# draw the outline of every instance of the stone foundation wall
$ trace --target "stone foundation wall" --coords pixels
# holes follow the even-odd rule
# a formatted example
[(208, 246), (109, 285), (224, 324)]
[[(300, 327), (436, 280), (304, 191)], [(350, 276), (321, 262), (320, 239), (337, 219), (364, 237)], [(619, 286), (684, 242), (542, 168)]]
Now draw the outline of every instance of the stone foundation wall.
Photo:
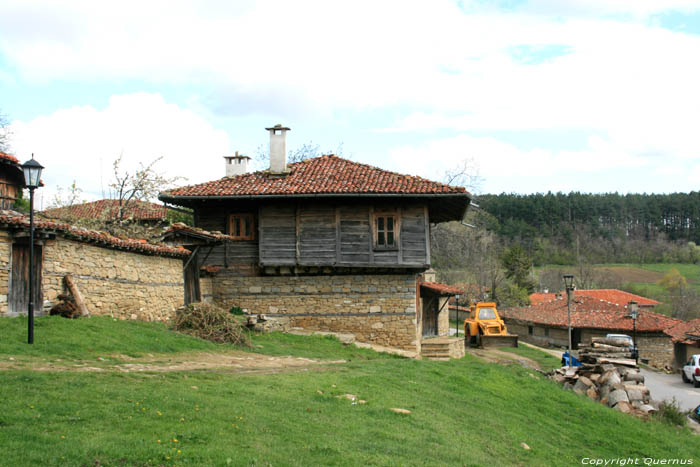
[[(68, 293), (63, 284), (63, 277), (67, 274), (71, 275), (79, 289), (91, 314), (112, 316), (122, 319), (137, 319), (151, 321), (169, 320), (176, 308), (184, 303), (183, 259), (142, 254), (134, 252), (102, 247), (66, 239), (60, 236), (55, 239), (46, 241), (43, 246), (43, 270), (42, 274), (43, 311), (47, 313), (51, 307), (58, 303), (57, 296), (63, 293)], [(0, 236), (0, 289), (2, 300), (0, 304), (0, 315), (7, 312), (7, 298), (11, 260), (11, 249), (12, 239), (8, 236)], [(42, 307), (37, 306), (36, 311), (41, 315)]]
[(359, 341), (416, 351), (418, 344), (416, 334), (416, 276), (412, 274), (394, 275), (365, 275), (269, 276), (245, 277), (226, 270), (222, 270), (211, 278), (214, 301), (226, 307), (241, 306), (247, 313), (289, 318), (289, 326), (311, 330), (353, 333)]

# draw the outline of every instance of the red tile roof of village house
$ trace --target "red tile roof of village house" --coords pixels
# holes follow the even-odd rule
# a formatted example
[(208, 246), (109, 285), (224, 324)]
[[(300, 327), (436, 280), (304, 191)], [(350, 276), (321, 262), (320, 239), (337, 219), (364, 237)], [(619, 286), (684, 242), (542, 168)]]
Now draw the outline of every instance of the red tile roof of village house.
[(421, 286), (426, 288), (432, 291), (442, 295), (455, 295), (462, 294), (465, 292), (458, 288), (450, 286), (446, 284), (426, 281), (420, 284)]
[(463, 187), (457, 187), (431, 181), (420, 177), (399, 174), (368, 165), (347, 160), (334, 155), (325, 155), (289, 164), (290, 173), (284, 176), (271, 175), (268, 171), (261, 171), (234, 176), (199, 184), (169, 190), (161, 193), (160, 198), (246, 196), (328, 194), (414, 194), (418, 195), (431, 194), (468, 194)]
[[(633, 320), (627, 317), (629, 311), (626, 306), (617, 304), (586, 296), (576, 295), (571, 304), (571, 319), (572, 327), (581, 328), (620, 330), (633, 331)], [(564, 327), (568, 326), (567, 307), (567, 301), (565, 297), (533, 306), (500, 310), (502, 315), (510, 319), (557, 327)], [(643, 332), (661, 332), (681, 322), (680, 320), (643, 309), (638, 311), (637, 330)]]
[[(37, 231), (53, 232), (61, 234), (67, 238), (79, 241), (117, 249), (136, 251), (160, 256), (183, 257), (189, 256), (190, 252), (183, 248), (174, 248), (162, 245), (148, 243), (144, 240), (128, 239), (121, 239), (104, 232), (82, 228), (63, 223), (40, 219), (35, 219), (34, 224)], [(0, 215), (0, 228), (16, 227), (29, 229), (29, 217), (15, 211), (1, 210)]]
[(18, 164), (19, 164), (19, 160), (14, 156), (3, 152), (0, 152), (0, 159), (1, 159), (12, 162)]
[[(650, 306), (659, 305), (661, 302), (617, 289), (576, 289), (574, 293), (577, 296), (586, 296), (622, 305), (626, 305), (631, 301), (635, 301), (642, 306)], [(556, 299), (556, 293), (534, 293), (530, 295), (530, 301), (531, 305), (536, 305), (540, 303), (551, 301)], [(567, 292), (563, 291), (559, 293), (565, 297)]]
[(667, 334), (671, 335), (673, 342), (679, 343), (690, 344), (700, 341), (700, 318), (686, 322), (681, 322), (667, 330)]
[[(83, 203), (65, 207), (49, 209), (40, 212), (46, 217), (65, 220), (78, 219), (85, 219), (90, 218), (97, 219), (104, 218), (108, 219), (116, 216), (119, 208), (119, 200), (111, 199), (103, 199), (92, 202)], [(165, 206), (148, 202), (135, 200), (137, 201), (130, 201), (125, 209), (125, 218), (131, 218), (135, 220), (165, 220), (167, 216), (167, 209)]]

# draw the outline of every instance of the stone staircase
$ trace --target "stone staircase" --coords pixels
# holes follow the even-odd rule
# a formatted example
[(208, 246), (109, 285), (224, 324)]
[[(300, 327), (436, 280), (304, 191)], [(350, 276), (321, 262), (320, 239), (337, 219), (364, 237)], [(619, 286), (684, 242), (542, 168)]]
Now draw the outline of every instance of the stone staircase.
[(464, 338), (438, 337), (426, 338), (421, 341), (421, 357), (433, 360), (446, 361), (452, 358), (461, 358), (465, 355)]

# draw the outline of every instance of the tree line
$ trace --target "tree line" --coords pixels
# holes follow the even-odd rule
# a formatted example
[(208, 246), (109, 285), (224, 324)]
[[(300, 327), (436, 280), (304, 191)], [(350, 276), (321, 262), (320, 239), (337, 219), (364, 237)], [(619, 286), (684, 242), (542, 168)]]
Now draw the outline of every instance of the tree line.
[(700, 262), (700, 250), (696, 246), (700, 241), (700, 192), (664, 194), (626, 194), (611, 193), (597, 194), (549, 192), (529, 195), (510, 194), (482, 195), (478, 200), (481, 209), (486, 215), (483, 227), (509, 242), (523, 242), (537, 264), (577, 264), (583, 255), (588, 261), (599, 263), (620, 262), (650, 263), (661, 262)]

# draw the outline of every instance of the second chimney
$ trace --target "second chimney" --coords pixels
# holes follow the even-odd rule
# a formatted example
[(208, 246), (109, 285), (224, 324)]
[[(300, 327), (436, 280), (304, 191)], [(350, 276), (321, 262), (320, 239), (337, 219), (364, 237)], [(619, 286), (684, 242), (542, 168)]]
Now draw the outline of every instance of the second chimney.
[(226, 177), (241, 175), (247, 172), (247, 167), (250, 157), (243, 155), (239, 155), (238, 150), (234, 156), (224, 156), (226, 163)]
[(287, 172), (286, 155), (286, 131), (290, 131), (290, 128), (284, 127), (280, 124), (265, 129), (270, 132), (270, 173), (275, 174), (283, 174)]

